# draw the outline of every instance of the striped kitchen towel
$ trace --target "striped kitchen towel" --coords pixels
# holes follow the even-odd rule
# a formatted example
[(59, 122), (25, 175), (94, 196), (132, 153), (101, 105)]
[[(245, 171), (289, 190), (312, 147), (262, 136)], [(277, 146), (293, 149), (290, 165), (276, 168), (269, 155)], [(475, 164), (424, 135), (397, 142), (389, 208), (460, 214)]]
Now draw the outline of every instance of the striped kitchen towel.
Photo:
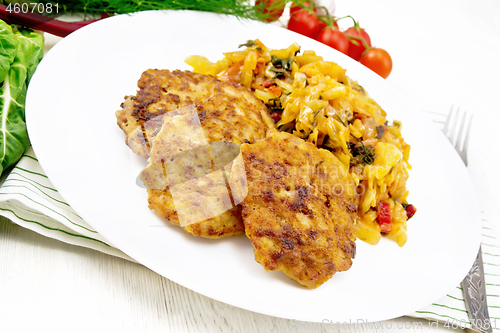
[[(493, 332), (500, 332), (500, 246), (493, 229), (489, 227), (488, 221), (483, 217), (482, 237), (481, 241), (482, 255), (484, 270), (488, 308)], [(436, 301), (424, 308), (407, 315), (414, 317), (427, 319), (441, 322), (448, 328), (472, 328), (465, 306), (464, 299), (461, 286), (457, 286), (446, 294), (446, 296)]]
[(133, 259), (111, 245), (78, 215), (61, 196), (44, 173), (31, 147), (11, 171), (0, 187), (0, 214), (21, 226), (48, 237), (60, 240), (64, 242), (94, 249), (112, 255), (133, 261)]

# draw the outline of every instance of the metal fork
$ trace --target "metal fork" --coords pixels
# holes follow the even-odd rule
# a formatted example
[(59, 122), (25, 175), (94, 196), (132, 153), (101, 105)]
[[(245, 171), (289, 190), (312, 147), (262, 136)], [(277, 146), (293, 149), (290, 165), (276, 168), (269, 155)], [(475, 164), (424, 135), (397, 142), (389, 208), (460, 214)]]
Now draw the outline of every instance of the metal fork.
[[(444, 133), (448, 138), (459, 154), (463, 161), (466, 166), (468, 165), (467, 156), (467, 151), (471, 129), (472, 120), (472, 116), (471, 116), (467, 127), (467, 131), (465, 135), (465, 139), (463, 139), (464, 129), (466, 123), (467, 113), (463, 111), (462, 119), (460, 125), (457, 124), (461, 114), (459, 107), (455, 113), (452, 105), (443, 129)], [(460, 127), (457, 135), (455, 135), (456, 129)]]
[[(482, 332), (488, 333), (492, 333), (492, 327), (488, 311), (485, 286), (484, 271), (482, 256), (482, 251), (480, 246), (475, 262), (467, 275), (461, 283), (462, 289), (469, 318), (473, 326)], [(467, 121), (467, 113), (465, 112), (461, 115), (459, 107), (455, 113), (452, 105), (444, 126), (443, 131), (459, 154), (466, 166), (468, 165), (467, 157), (468, 145), (471, 131), (472, 117), (470, 117), (465, 135), (463, 139), (465, 125)], [(458, 134), (455, 135), (457, 128), (459, 128)], [(460, 117), (463, 119), (458, 123)]]

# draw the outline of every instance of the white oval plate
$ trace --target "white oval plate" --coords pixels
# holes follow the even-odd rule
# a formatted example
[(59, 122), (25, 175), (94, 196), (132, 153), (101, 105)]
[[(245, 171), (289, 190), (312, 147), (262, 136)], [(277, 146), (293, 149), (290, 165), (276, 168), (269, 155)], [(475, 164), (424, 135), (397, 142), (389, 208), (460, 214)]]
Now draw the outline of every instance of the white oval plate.
[[(134, 259), (162, 275), (190, 289), (228, 304), (264, 314), (297, 320), (342, 322), (359, 319), (373, 321), (397, 317), (419, 309), (444, 295), (461, 281), (473, 263), (480, 241), (480, 221), (478, 204), (470, 178), (459, 157), (443, 135), (417, 110), (397, 93), (382, 79), (353, 60), (320, 43), (278, 27), (210, 13), (185, 11), (164, 11), (112, 17), (80, 29), (57, 44), (42, 61), (31, 82), (27, 98), (26, 112), (29, 134), (38, 159), (54, 185), (75, 210), (106, 239)], [(126, 94), (135, 94), (137, 81), (143, 71), (149, 68), (170, 69), (191, 69), (183, 60), (190, 55), (204, 55), (213, 61), (220, 59), (223, 52), (234, 50), (247, 40), (258, 38), (271, 48), (284, 48), (295, 42), (343, 66), (351, 78), (358, 80), (387, 112), (389, 119), (402, 119), (405, 139), (412, 145), (411, 160), (413, 166), (408, 184), (410, 200), (418, 209), (416, 216), (409, 221), (409, 240), (403, 248), (384, 238), (376, 247), (357, 241), (357, 255), (351, 270), (336, 275), (317, 290), (304, 289), (281, 273), (268, 273), (254, 260), (252, 245), (245, 236), (216, 240), (200, 239), (183, 233), (181, 229), (164, 222), (148, 209), (145, 190), (136, 185), (135, 158), (125, 143), (125, 136), (116, 124), (115, 112)]]

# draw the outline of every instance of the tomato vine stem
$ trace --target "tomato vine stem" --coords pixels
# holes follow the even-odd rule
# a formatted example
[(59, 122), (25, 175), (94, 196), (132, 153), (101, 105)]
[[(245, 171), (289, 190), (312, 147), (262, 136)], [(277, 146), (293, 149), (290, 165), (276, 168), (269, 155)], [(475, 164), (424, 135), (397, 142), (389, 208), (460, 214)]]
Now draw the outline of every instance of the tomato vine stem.
[(366, 51), (372, 48), (372, 47), (368, 45), (364, 38), (347, 34), (346, 33), (346, 38), (347, 36), (349, 40), (354, 39), (351, 42), (357, 46), (359, 45), (359, 42), (357, 41), (361, 41), (364, 47), (365, 47), (365, 51)]

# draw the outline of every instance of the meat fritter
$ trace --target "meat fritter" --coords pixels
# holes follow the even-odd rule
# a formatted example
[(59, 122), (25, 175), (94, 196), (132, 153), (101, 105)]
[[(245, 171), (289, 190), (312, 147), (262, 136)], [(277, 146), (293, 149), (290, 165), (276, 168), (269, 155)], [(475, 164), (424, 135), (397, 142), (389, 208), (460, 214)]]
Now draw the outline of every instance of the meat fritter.
[[(127, 136), (127, 145), (137, 154), (148, 158), (150, 147), (146, 142), (154, 137), (154, 132), (162, 126), (157, 120), (159, 115), (190, 105), (196, 106), (202, 126), (208, 141), (213, 142), (252, 143), (264, 137), (269, 129), (274, 129), (273, 123), (263, 102), (256, 98), (251, 91), (244, 87), (221, 81), (213, 77), (186, 71), (176, 71), (149, 69), (143, 73), (138, 82), (139, 90), (135, 96), (127, 96), (121, 110), (116, 112), (117, 123)], [(141, 129), (146, 124), (149, 128)]]
[[(208, 145), (194, 106), (190, 106), (171, 112), (166, 113), (155, 118), (155, 123), (161, 123), (162, 125), (159, 131), (155, 134), (154, 139), (147, 137), (151, 148), (147, 167), (141, 171), (141, 179), (147, 189), (165, 189), (170, 186), (184, 182), (194, 178), (206, 175), (212, 172), (212, 165)], [(167, 175), (170, 180), (170, 185), (167, 181)], [(161, 121), (157, 121), (156, 118), (161, 118)]]
[[(239, 205), (219, 215), (201, 222), (187, 225), (183, 227), (185, 232), (196, 236), (207, 238), (218, 238), (241, 234), (244, 232), (244, 227), (241, 221), (241, 208)], [(148, 190), (148, 195), (149, 207), (155, 210), (157, 214), (163, 217), (175, 225), (180, 225), (176, 210), (171, 208), (176, 206), (175, 205), (169, 190)], [(218, 184), (219, 189), (226, 189), (225, 184)], [(217, 187), (214, 191), (218, 191)]]
[(281, 271), (300, 284), (310, 288), (316, 288), (328, 280), (337, 272), (348, 270), (351, 266), (355, 253), (355, 238), (353, 231), (356, 220), (357, 195), (354, 182), (347, 169), (331, 152), (321, 149), (288, 133), (272, 133), (265, 139), (255, 144), (243, 144), (241, 148), (247, 172), (248, 194), (242, 205), (242, 215), (246, 234), (254, 246), (255, 258), (268, 271)]
[(177, 110), (174, 115), (170, 112), (160, 116), (163, 120), (163, 125), (152, 141), (148, 166), (141, 171), (141, 179), (148, 189), (150, 206), (159, 214), (173, 223), (181, 226), (189, 233), (210, 238), (215, 238), (242, 233), (243, 227), (239, 208), (235, 208), (231, 200), (225, 177), (221, 169), (225, 166), (230, 164), (239, 153), (239, 147), (231, 143), (211, 143), (209, 147), (202, 130), (195, 107), (187, 107)]
[[(128, 96), (122, 106), (122, 110), (116, 111), (117, 123), (127, 136), (127, 144), (136, 154), (146, 157), (150, 156), (152, 147), (163, 126), (167, 137), (169, 133), (176, 133), (178, 138), (187, 137), (193, 128), (187, 125), (182, 128), (173, 123), (176, 116), (183, 116), (182, 110), (187, 107), (195, 108), (206, 142), (231, 142), (239, 145), (243, 143), (253, 143), (265, 137), (267, 132), (275, 130), (273, 123), (267, 112), (266, 106), (246, 88), (217, 80), (212, 77), (187, 71), (150, 70), (143, 73), (138, 83), (139, 90), (135, 96)], [(181, 225), (170, 187), (164, 186), (165, 180), (161, 178), (164, 165), (158, 163), (158, 156), (167, 157), (177, 149), (191, 149), (195, 147), (185, 146), (185, 141), (179, 140), (172, 146), (162, 145), (163, 151), (159, 151), (154, 165), (150, 163), (147, 175), (143, 174), (141, 179), (160, 180), (160, 186), (148, 185), (148, 207), (173, 224)], [(196, 223), (182, 226), (186, 232), (200, 237), (216, 238), (243, 233), (244, 227), (241, 218), (241, 208), (232, 206), (231, 209), (215, 217)], [(225, 191), (231, 193), (226, 184), (219, 179), (212, 179), (213, 183), (212, 191), (218, 195)], [(207, 189), (205, 193), (209, 196), (212, 192)], [(164, 117), (167, 113), (172, 116)], [(202, 198), (208, 200), (208, 196)]]

